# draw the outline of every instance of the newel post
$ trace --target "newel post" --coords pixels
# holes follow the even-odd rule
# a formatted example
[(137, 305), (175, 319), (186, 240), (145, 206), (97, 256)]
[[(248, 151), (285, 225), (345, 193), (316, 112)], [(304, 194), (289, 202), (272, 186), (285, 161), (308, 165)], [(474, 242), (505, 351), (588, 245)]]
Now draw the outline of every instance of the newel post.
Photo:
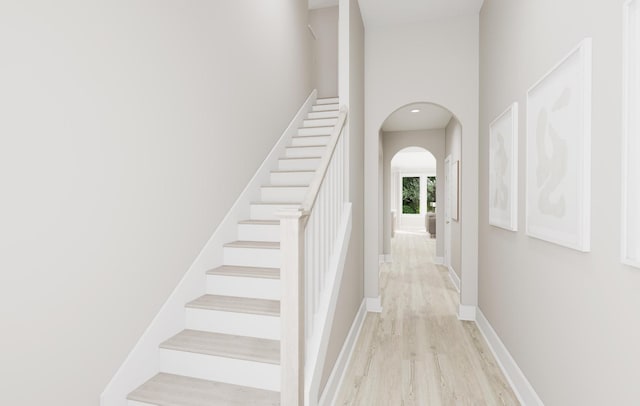
[(304, 314), (305, 309), (304, 252), (305, 243), (304, 234), (304, 224), (306, 217), (302, 209), (279, 210), (278, 215), (280, 221), (281, 237), (280, 241), (281, 263), (280, 279), (282, 292), (280, 306), (281, 336), (280, 344), (281, 364), (281, 406), (304, 406), (305, 335)]

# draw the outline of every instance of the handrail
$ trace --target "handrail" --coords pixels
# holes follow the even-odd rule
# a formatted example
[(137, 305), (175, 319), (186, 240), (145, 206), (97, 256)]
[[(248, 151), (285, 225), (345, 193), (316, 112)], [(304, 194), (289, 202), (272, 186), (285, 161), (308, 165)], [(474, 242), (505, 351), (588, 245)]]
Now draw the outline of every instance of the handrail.
[(309, 191), (305, 200), (301, 206), (303, 215), (308, 216), (311, 212), (316, 202), (320, 188), (326, 176), (328, 168), (332, 159), (339, 139), (345, 124), (347, 116), (347, 110), (346, 106), (341, 106), (338, 120), (331, 135), (331, 137), (327, 145), (327, 150), (324, 155), (316, 172), (316, 174), (309, 187)]

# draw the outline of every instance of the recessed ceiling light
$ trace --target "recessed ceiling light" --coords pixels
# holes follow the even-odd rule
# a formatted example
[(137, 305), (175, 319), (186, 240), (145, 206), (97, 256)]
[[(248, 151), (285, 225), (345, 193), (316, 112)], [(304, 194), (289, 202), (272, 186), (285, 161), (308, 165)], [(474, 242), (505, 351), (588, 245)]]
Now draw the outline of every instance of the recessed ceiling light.
[(421, 111), (420, 109), (415, 109), (411, 110), (411, 113), (417, 113)]

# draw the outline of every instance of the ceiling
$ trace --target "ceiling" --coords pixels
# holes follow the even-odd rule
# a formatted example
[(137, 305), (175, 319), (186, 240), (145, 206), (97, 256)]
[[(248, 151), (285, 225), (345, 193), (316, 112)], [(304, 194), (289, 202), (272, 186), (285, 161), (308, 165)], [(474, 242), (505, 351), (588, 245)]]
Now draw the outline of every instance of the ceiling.
[[(434, 20), (469, 15), (477, 15), (480, 11), (484, 0), (359, 0), (360, 7), (364, 22), (367, 27), (376, 26), (384, 26)], [(319, 0), (310, 0), (311, 3)]]
[[(447, 109), (431, 103), (414, 103), (401, 108), (397, 110), (388, 117), (383, 124), (382, 130), (386, 132), (397, 131), (429, 130), (432, 129), (444, 129), (452, 118), (452, 113)], [(411, 111), (417, 109), (421, 111), (413, 114)]]

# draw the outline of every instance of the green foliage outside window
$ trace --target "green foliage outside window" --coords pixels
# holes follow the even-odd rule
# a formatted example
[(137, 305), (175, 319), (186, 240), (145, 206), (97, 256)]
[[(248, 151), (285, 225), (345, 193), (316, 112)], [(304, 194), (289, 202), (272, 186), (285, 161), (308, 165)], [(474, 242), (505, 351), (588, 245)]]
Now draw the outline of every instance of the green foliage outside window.
[(402, 192), (402, 206), (403, 204), (402, 213), (405, 214), (420, 214), (420, 177), (403, 177), (402, 180), (403, 191)]
[(436, 201), (436, 177), (430, 176), (431, 177), (427, 177), (427, 212), (435, 212), (436, 208), (431, 205), (431, 203), (435, 203)]

